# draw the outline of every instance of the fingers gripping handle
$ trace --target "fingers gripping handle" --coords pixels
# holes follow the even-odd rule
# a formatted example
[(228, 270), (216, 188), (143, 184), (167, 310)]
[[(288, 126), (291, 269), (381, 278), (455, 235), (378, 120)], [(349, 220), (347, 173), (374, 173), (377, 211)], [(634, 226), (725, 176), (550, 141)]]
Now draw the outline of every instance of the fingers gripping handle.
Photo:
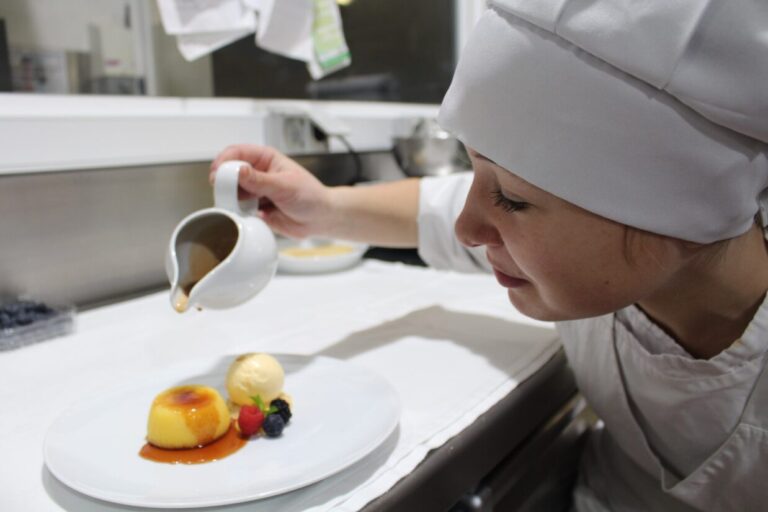
[(236, 160), (223, 162), (218, 168), (215, 174), (214, 187), (214, 206), (225, 209), (243, 215), (238, 199), (238, 190), (239, 172), (242, 166), (249, 165), (247, 162)]

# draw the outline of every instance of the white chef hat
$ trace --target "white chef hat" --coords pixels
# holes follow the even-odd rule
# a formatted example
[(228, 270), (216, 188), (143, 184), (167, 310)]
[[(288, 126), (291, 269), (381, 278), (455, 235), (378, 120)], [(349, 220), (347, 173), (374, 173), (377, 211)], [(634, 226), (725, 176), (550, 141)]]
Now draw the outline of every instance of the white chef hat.
[(760, 207), (760, 194), (768, 185), (768, 3), (764, 0), (490, 0), (491, 8), (483, 14), (464, 49), (451, 85), (440, 110), (439, 122), (467, 145), (536, 186), (599, 215), (644, 230), (702, 243), (729, 238), (747, 231)]

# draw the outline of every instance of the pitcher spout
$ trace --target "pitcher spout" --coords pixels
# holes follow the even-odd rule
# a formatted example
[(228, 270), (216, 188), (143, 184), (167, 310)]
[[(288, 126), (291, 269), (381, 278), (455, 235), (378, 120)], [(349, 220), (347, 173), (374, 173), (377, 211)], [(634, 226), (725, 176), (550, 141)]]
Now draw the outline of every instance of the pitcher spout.
[(189, 297), (183, 288), (177, 285), (174, 285), (171, 290), (171, 302), (173, 307), (177, 312), (182, 313), (188, 309), (189, 305)]

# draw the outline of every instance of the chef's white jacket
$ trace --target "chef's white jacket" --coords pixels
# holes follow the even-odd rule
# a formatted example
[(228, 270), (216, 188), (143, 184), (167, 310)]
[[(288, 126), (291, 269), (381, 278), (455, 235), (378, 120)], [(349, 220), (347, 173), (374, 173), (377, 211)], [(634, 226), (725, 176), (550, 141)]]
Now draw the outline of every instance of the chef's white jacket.
[[(768, 344), (768, 301), (763, 303), (741, 338), (720, 354), (708, 360), (695, 359), (634, 306), (600, 317), (557, 323), (558, 332), (582, 393), (605, 425), (591, 436), (582, 461), (580, 478), (573, 499), (577, 511), (749, 511), (768, 510), (768, 373), (765, 369)], [(433, 267), (463, 271), (489, 271), (483, 248), (467, 249), (458, 244), (453, 225), (465, 202), (471, 181), (470, 172), (443, 178), (426, 178), (421, 181), (419, 212), (419, 255)]]

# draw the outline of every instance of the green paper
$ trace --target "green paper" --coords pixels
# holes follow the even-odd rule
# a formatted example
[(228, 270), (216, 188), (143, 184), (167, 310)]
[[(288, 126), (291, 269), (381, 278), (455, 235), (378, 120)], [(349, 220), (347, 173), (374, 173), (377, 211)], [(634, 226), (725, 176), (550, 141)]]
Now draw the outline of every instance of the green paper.
[(312, 37), (316, 56), (323, 75), (327, 74), (347, 66), (351, 63), (351, 57), (344, 36), (337, 5), (334, 0), (314, 0), (314, 18), (312, 30)]

